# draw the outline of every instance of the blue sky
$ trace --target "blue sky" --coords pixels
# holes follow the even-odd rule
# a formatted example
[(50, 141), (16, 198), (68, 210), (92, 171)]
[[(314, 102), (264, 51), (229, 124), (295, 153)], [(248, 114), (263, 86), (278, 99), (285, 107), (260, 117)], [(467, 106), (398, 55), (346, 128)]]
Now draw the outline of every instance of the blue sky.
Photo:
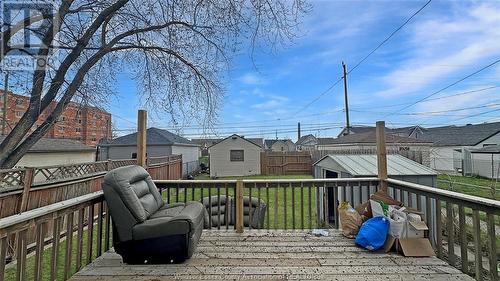
[[(500, 104), (500, 82), (500, 63), (434, 96), (429, 100), (406, 107), (500, 58), (500, 1), (441, 1), (435, 0), (388, 42), (351, 73), (348, 78), (350, 117), (352, 125), (368, 125), (384, 119), (389, 126), (423, 125), (430, 126), (500, 121)], [(234, 59), (232, 68), (225, 79), (226, 94), (221, 104), (216, 130), (211, 133), (221, 137), (236, 132), (249, 137), (274, 138), (277, 129), (279, 137), (296, 139), (296, 124), (301, 121), (304, 134), (311, 133), (321, 137), (336, 136), (345, 121), (343, 87), (342, 82), (305, 109), (305, 106), (331, 86), (342, 74), (341, 61), (345, 62), (349, 70), (427, 1), (310, 1), (314, 9), (305, 18), (297, 39), (291, 44), (272, 53), (257, 50), (253, 63), (248, 48), (244, 48)], [(118, 79), (116, 100), (111, 101), (108, 109), (114, 116), (115, 127), (122, 129), (135, 127), (136, 110), (141, 105), (134, 82), (124, 73)], [(169, 127), (168, 118), (152, 114), (149, 119), (149, 126)], [(186, 126), (176, 130), (188, 137), (200, 134), (202, 130)], [(475, 92), (460, 94), (469, 91)]]

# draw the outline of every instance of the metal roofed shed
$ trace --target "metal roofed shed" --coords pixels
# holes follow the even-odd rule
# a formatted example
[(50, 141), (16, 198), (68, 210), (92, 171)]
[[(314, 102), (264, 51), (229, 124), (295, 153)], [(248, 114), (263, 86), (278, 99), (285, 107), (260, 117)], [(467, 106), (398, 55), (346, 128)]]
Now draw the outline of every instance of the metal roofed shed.
[[(313, 164), (314, 168), (314, 174), (315, 178), (345, 178), (368, 177), (376, 177), (378, 172), (376, 155), (327, 155), (322, 158)], [(403, 156), (396, 154), (387, 155), (387, 163), (388, 175), (390, 178), (436, 187), (437, 172), (430, 168), (420, 164)]]
[[(349, 155), (343, 154), (341, 155), (326, 155), (313, 164), (314, 174), (314, 178), (357, 178), (378, 177), (377, 155)], [(433, 187), (437, 187), (437, 172), (429, 167), (425, 166), (398, 154), (391, 154), (387, 156), (387, 170), (389, 178)], [(365, 194), (360, 194), (361, 190), (359, 186), (353, 185), (344, 190), (345, 198), (352, 198), (354, 207), (368, 200)], [(329, 207), (334, 205), (334, 189), (328, 186), (327, 190), (321, 188), (319, 198), (328, 198), (328, 214), (330, 223), (335, 220), (335, 211)], [(337, 197), (341, 201), (342, 192), (339, 188)], [(408, 202), (408, 195), (404, 195), (404, 202)], [(416, 204), (416, 197), (412, 196), (412, 202)], [(320, 208), (326, 204), (320, 203)], [(326, 191), (326, 197), (322, 194)], [(393, 197), (396, 198), (396, 193)]]

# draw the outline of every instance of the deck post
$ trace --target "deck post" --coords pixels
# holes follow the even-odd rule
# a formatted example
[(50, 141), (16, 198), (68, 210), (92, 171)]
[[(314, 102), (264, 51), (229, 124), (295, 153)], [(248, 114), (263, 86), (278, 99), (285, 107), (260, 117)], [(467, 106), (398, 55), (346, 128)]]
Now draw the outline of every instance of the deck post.
[(380, 184), (380, 189), (387, 193), (387, 181), (386, 183), (387, 175), (387, 165), (386, 144), (385, 121), (376, 121), (376, 140), (377, 156), (378, 176)]
[(139, 110), (138, 113), (138, 117), (137, 148), (137, 164), (145, 168), (147, 167), (146, 158), (146, 132), (147, 112), (144, 110)]
[(240, 178), (236, 183), (236, 200), (235, 205), (236, 211), (235, 216), (236, 214), (236, 232), (239, 233), (243, 233), (244, 229), (244, 208), (243, 204), (244, 184), (243, 182)]

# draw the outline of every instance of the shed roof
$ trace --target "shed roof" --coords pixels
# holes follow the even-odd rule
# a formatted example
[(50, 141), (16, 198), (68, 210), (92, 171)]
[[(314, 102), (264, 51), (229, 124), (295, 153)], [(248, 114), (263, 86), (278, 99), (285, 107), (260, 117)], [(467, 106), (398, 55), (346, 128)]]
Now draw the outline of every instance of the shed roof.
[(209, 148), (217, 145), (225, 141), (226, 140), (234, 137), (237, 138), (244, 140), (252, 144), (261, 148), (262, 146), (255, 142), (250, 139), (247, 139), (243, 137), (236, 134), (233, 134), (223, 139), (209, 147)]
[[(326, 155), (315, 163), (313, 164), (316, 165), (321, 166), (321, 162), (328, 158), (330, 158), (341, 166), (349, 173), (354, 176), (375, 176), (378, 174), (377, 159), (377, 155)], [(437, 175), (437, 172), (432, 169), (407, 158), (397, 154), (387, 155), (387, 168), (389, 176), (412, 175)]]
[(478, 149), (471, 150), (471, 153), (475, 153), (490, 154), (500, 154), (500, 145), (490, 145), (492, 146), (488, 146)]
[[(341, 137), (335, 138), (327, 138), (322, 142), (319, 143), (325, 145), (332, 144), (344, 144), (367, 143), (376, 143), (376, 134), (375, 130), (370, 132), (366, 132), (347, 135)], [(386, 143), (432, 143), (432, 142), (424, 140), (400, 136), (386, 133)]]
[[(158, 128), (152, 127), (147, 129), (146, 134), (146, 139), (147, 145), (174, 145), (195, 146), (199, 146), (199, 145), (185, 138), (168, 131)], [(137, 145), (137, 133), (132, 133), (112, 140), (107, 143), (102, 144), (102, 146), (126, 146)]]

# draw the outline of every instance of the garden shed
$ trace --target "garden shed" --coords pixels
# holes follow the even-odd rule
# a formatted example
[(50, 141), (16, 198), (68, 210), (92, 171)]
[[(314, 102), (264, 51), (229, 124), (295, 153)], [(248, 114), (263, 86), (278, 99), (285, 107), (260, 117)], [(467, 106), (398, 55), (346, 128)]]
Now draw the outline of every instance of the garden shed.
[[(313, 164), (315, 178), (354, 178), (377, 177), (378, 173), (377, 160), (377, 155), (326, 155)], [(433, 187), (437, 187), (437, 172), (430, 168), (398, 154), (387, 155), (387, 170), (389, 178), (415, 183)], [(354, 185), (345, 191), (347, 198), (355, 198), (354, 206), (368, 200), (360, 192), (360, 187)], [(333, 189), (329, 187), (328, 190), (320, 189), (320, 198), (328, 198), (328, 206), (335, 206), (334, 202)], [(328, 214), (331, 222), (334, 218), (334, 210), (329, 207)], [(326, 190), (327, 196), (322, 195)], [(410, 200), (416, 200), (416, 196)], [(319, 206), (325, 206), (322, 202)], [(341, 196), (340, 191), (337, 198)], [(404, 200), (408, 200), (406, 195)]]

